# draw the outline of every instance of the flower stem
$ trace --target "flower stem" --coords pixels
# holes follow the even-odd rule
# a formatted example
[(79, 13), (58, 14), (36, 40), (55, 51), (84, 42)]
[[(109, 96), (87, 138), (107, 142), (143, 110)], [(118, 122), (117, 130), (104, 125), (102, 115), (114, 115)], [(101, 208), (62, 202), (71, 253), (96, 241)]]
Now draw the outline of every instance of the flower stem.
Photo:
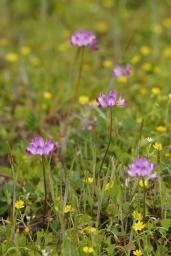
[(47, 208), (47, 188), (46, 179), (45, 164), (45, 160), (43, 155), (42, 158), (42, 165), (43, 169), (44, 183), (44, 197), (45, 195), (44, 202), (44, 216), (46, 216)]
[(110, 108), (110, 119), (109, 134), (109, 139), (107, 147), (103, 158), (101, 163), (99, 172), (100, 174), (103, 167), (107, 154), (111, 143), (112, 133), (112, 108)]
[(145, 180), (143, 177), (143, 193), (144, 191), (143, 196), (143, 217), (145, 220), (146, 212), (146, 191), (145, 184)]
[(84, 61), (84, 47), (81, 48), (80, 57), (80, 64), (79, 68), (78, 75), (75, 86), (74, 90), (73, 101), (75, 101), (77, 97), (79, 91), (80, 83), (82, 72)]

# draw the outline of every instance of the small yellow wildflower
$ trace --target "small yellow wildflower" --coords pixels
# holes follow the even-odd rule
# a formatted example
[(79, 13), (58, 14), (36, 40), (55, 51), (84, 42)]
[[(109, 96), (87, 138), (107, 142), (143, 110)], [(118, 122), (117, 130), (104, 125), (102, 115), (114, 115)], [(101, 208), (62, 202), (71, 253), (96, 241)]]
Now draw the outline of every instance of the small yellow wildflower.
[(26, 46), (22, 46), (24, 47), (21, 47), (20, 51), (23, 56), (28, 56), (31, 52), (30, 48)]
[(112, 183), (108, 182), (105, 186), (105, 191), (107, 191), (111, 189), (112, 189), (113, 185)]
[(52, 98), (52, 94), (48, 91), (46, 91), (43, 93), (43, 97), (48, 100), (50, 100)]
[(140, 55), (136, 55), (132, 57), (130, 62), (132, 63), (130, 64), (134, 64), (132, 65), (139, 63), (141, 59), (141, 56)]
[(168, 152), (166, 152), (165, 155), (165, 157), (170, 157), (171, 154)]
[(136, 231), (140, 231), (144, 229), (145, 228), (145, 224), (141, 221), (137, 221), (139, 222), (135, 222), (132, 228)]
[(25, 207), (24, 201), (20, 200), (19, 200), (15, 202), (15, 208), (20, 209)]
[(18, 61), (18, 55), (15, 53), (8, 53), (6, 56), (6, 60), (10, 63), (14, 63)]
[(103, 62), (103, 67), (108, 68), (112, 68), (113, 66), (113, 62), (110, 60), (108, 59)]
[(143, 181), (143, 179), (140, 179), (139, 182), (139, 186), (142, 188), (144, 188), (144, 186), (147, 187), (148, 185), (148, 181), (147, 180)]
[(119, 76), (121, 77), (117, 77), (116, 80), (120, 83), (126, 83), (128, 80), (128, 78), (123, 76)]
[(164, 49), (163, 54), (162, 54), (164, 58), (171, 58), (171, 47), (166, 47), (168, 48)]
[(133, 217), (135, 221), (141, 221), (142, 219), (142, 214), (140, 212), (136, 211), (135, 210), (132, 214)]
[(154, 95), (156, 95), (160, 94), (160, 89), (156, 87), (155, 87), (151, 89), (151, 93)]
[(92, 177), (88, 177), (84, 179), (84, 182), (88, 184), (92, 184), (94, 180)]
[(163, 133), (167, 131), (167, 128), (164, 126), (158, 126), (157, 128), (156, 126), (156, 131)]
[(162, 71), (161, 70), (159, 66), (155, 66), (154, 68), (153, 66), (153, 72), (157, 74), (158, 74)]
[(109, 26), (108, 26), (107, 22), (103, 21), (96, 23), (95, 27), (97, 31), (101, 33), (105, 33), (108, 29)]
[(140, 49), (140, 51), (144, 56), (148, 56), (151, 52), (151, 51), (150, 47), (146, 46), (142, 46)]
[(113, 4), (113, 0), (102, 0), (102, 5), (106, 8), (112, 8)]
[(165, 26), (167, 28), (171, 28), (171, 18), (167, 18), (163, 20), (163, 26)]
[(162, 151), (162, 144), (157, 142), (154, 144), (153, 143), (153, 148), (158, 151)]
[(5, 38), (0, 38), (0, 45), (3, 46), (7, 46), (8, 44), (8, 40)]
[(90, 105), (93, 107), (97, 107), (98, 105), (97, 101), (95, 100), (94, 100), (90, 102)]
[(142, 256), (143, 254), (141, 250), (135, 250), (134, 252), (133, 250), (133, 255), (138, 256)]
[(160, 24), (154, 24), (152, 27), (152, 31), (157, 34), (160, 34), (162, 32), (162, 28)]
[(29, 226), (25, 226), (24, 229), (24, 233), (27, 234), (28, 234), (30, 230)]
[(84, 105), (88, 103), (89, 101), (89, 97), (87, 96), (80, 96), (78, 100), (81, 105)]
[(142, 65), (142, 69), (147, 72), (151, 71), (152, 69), (152, 64), (150, 63), (145, 63)]
[(74, 210), (71, 205), (66, 205), (64, 209), (64, 213), (67, 213), (75, 211)]
[(87, 227), (87, 231), (90, 233), (94, 233), (98, 230), (94, 227)]
[(84, 248), (83, 246), (83, 252), (87, 254), (93, 253), (94, 251), (92, 247), (85, 246)]

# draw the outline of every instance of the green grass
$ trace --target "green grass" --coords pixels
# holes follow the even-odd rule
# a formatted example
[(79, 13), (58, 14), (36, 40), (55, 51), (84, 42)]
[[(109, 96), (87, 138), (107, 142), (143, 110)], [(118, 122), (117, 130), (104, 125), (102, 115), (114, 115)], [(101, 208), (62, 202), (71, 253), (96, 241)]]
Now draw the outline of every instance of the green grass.
[[(106, 0), (97, 1), (65, 0), (58, 1), (50, 0), (10, 1), (0, 0), (0, 157), (0, 255), (5, 256), (49, 255), (76, 256), (92, 255), (97, 256), (132, 256), (136, 250), (141, 250), (144, 256), (171, 256), (171, 192), (170, 188), (171, 176), (171, 99), (169, 99), (171, 79), (170, 75), (171, 57), (171, 20), (170, 16), (171, 0), (164, 1)], [(127, 166), (139, 157), (145, 157), (156, 164), (156, 171), (159, 176), (157, 182), (148, 181), (146, 189), (146, 207), (145, 228), (138, 232), (133, 229), (135, 221), (132, 215), (134, 211), (143, 212), (143, 189), (136, 178), (126, 178), (125, 173)], [(28, 156), (25, 151), (30, 140), (38, 135), (53, 139), (57, 144), (57, 150), (45, 162), (48, 196), (48, 215), (43, 219), (44, 190), (41, 158)], [(79, 90), (73, 100), (74, 89), (76, 86), (80, 64), (80, 56), (76, 55), (76, 48), (70, 47), (70, 37), (74, 31), (78, 31), (83, 28), (96, 34), (99, 44), (99, 51), (95, 52), (85, 49)], [(111, 89), (115, 89), (129, 102), (126, 107), (112, 109), (113, 125), (111, 142), (108, 153), (100, 172), (100, 166), (109, 140), (109, 110), (100, 109), (91, 104), (102, 91), (107, 94)], [(114, 65), (131, 63), (134, 71), (126, 82), (111, 77)], [(17, 200), (23, 200), (25, 207), (21, 209), (14, 208)], [(82, 105), (79, 101), (80, 95), (89, 97), (88, 103)], [(162, 150), (158, 151), (153, 147), (156, 142), (162, 144)], [(12, 57), (13, 63), (7, 59), (10, 53), (16, 53)], [(148, 142), (146, 137), (151, 137), (154, 141)], [(27, 233), (22, 230), (27, 226), (29, 229)]]

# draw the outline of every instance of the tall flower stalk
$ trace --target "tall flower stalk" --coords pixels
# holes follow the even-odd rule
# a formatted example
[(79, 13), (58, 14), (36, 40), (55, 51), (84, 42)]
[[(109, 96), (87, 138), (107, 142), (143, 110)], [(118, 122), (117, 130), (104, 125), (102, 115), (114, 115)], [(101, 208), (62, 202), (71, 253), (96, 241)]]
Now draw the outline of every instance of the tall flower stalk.
[(49, 157), (56, 148), (56, 147), (55, 143), (51, 140), (46, 141), (48, 142), (44, 142), (43, 138), (40, 136), (39, 136), (30, 141), (29, 147), (27, 147), (26, 152), (30, 155), (37, 155), (41, 157), (42, 166), (43, 172), (44, 190), (44, 216), (46, 216), (47, 212), (47, 185), (46, 178), (45, 161), (45, 156)]
[(112, 108), (115, 107), (119, 106), (123, 106), (127, 105), (127, 101), (124, 99), (120, 97), (117, 100), (117, 95), (116, 91), (113, 90), (112, 89), (107, 97), (102, 93), (100, 93), (100, 97), (96, 99), (99, 108), (110, 108), (110, 116), (109, 133), (109, 139), (105, 153), (102, 159), (99, 171), (101, 172), (102, 171), (105, 160), (110, 146), (112, 137), (112, 128), (113, 124), (112, 115)]

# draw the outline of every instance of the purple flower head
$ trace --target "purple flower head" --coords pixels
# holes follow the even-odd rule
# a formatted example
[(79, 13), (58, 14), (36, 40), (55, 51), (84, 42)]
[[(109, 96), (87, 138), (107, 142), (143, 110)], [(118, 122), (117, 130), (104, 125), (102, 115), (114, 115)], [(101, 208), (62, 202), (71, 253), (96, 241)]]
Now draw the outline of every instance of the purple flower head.
[(135, 177), (141, 177), (146, 178), (150, 177), (150, 176), (152, 172), (155, 168), (155, 165), (148, 160), (149, 159), (143, 158), (141, 158), (136, 160), (131, 164), (130, 164), (127, 171), (126, 172), (126, 176)]
[(45, 155), (49, 156), (56, 148), (56, 147), (55, 143), (51, 140), (49, 140), (45, 142), (44, 141), (42, 137), (40, 136), (37, 137), (31, 140), (30, 145), (29, 143), (29, 147), (27, 147), (26, 152), (31, 155), (38, 155), (40, 156)]
[(98, 44), (96, 36), (92, 33), (87, 31), (78, 31), (80, 32), (75, 32), (71, 37), (70, 42), (72, 46), (76, 46), (80, 48), (81, 47), (85, 47), (90, 49), (94, 51), (98, 50)]
[(128, 77), (132, 71), (132, 68), (130, 64), (127, 64), (125, 68), (121, 67), (120, 65), (116, 65), (113, 70), (113, 76), (116, 77), (125, 76), (123, 77)]
[(98, 98), (96, 98), (97, 104), (98, 102), (98, 107), (100, 108), (104, 108), (108, 107), (111, 108), (115, 106), (122, 106), (127, 105), (127, 101), (126, 100), (121, 98), (121, 96), (118, 100), (117, 98), (117, 94), (115, 90), (111, 90), (108, 96), (107, 97), (102, 93), (100, 93), (100, 97)]

